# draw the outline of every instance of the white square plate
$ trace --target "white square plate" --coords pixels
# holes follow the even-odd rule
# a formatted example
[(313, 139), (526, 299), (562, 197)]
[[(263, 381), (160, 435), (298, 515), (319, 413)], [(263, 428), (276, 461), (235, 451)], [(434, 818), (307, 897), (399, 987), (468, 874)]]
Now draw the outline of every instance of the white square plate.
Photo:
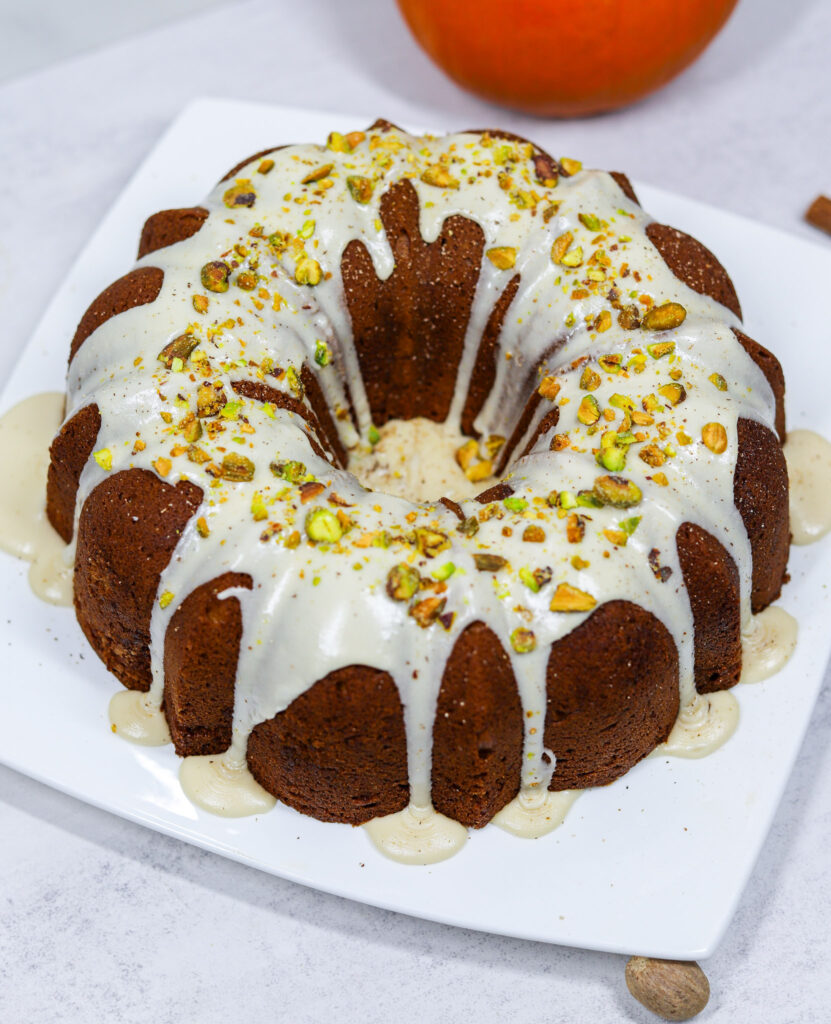
[[(712, 954), (730, 920), (771, 822), (813, 708), (831, 648), (828, 581), (831, 577), (831, 542), (812, 549), (793, 549), (783, 604), (800, 622), (800, 639), (794, 658), (780, 675), (759, 685), (738, 687), (742, 722), (728, 745), (702, 761), (649, 758), (614, 785), (582, 795), (559, 830), (537, 841), (522, 841), (490, 826), (474, 835), (459, 856), (429, 868), (403, 867), (378, 855), (362, 829), (316, 822), (282, 806), (262, 818), (229, 820), (211, 816), (192, 806), (178, 787), (178, 760), (170, 748), (138, 748), (113, 737), (107, 718), (108, 699), (119, 686), (90, 652), (70, 610), (43, 605), (28, 591), (25, 565), (0, 555), (0, 618), (6, 667), (0, 682), (3, 707), (0, 761), (87, 802), (236, 860), (316, 888), (405, 913), (471, 928), (580, 947), (690, 959)], [(203, 99), (184, 110), (138, 171), (87, 246), (52, 301), (2, 394), (0, 411), (34, 391), (62, 389), (69, 341), (83, 310), (100, 290), (131, 267), (143, 219), (158, 209), (194, 205), (237, 160), (272, 144), (324, 140), (329, 131), (361, 127), (371, 119)], [(831, 433), (826, 375), (814, 366), (821, 331), (828, 335), (826, 300), (831, 261), (828, 251), (746, 219), (652, 188), (637, 186), (641, 199), (655, 217), (698, 236), (719, 255), (733, 277), (747, 317), (747, 331), (779, 355), (787, 378), (789, 425)]]

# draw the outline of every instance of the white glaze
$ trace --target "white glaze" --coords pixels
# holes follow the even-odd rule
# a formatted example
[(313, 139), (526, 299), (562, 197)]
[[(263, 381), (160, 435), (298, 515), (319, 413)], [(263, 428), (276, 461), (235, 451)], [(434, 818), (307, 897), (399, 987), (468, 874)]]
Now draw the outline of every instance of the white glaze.
[(580, 794), (580, 790), (555, 792), (539, 789), (524, 789), (492, 818), (492, 824), (514, 835), (524, 838), (538, 838), (551, 832), (562, 824), (569, 809)]
[(797, 621), (785, 610), (775, 605), (771, 605), (760, 613), (753, 616), (750, 622), (742, 631), (742, 666), (741, 683), (756, 683), (773, 676), (781, 670), (790, 658), (796, 646), (798, 630)]
[(2, 499), (0, 503), (0, 548), (31, 563), (28, 576), (30, 585), (35, 594), (48, 603), (67, 606), (72, 604), (72, 569), (66, 559), (66, 546), (47, 520), (45, 506), (46, 477), (49, 460), (49, 445), (62, 420), (65, 398), (62, 393), (48, 392), (29, 396), (0, 417), (0, 464), (3, 468)]
[(788, 470), (789, 484), (790, 524), (793, 544), (804, 545), (817, 541), (831, 529), (831, 444), (824, 437), (810, 430), (795, 430), (788, 433), (784, 449)]
[(464, 826), (437, 812), (430, 806), (417, 806), (411, 803), (402, 811), (372, 820), (363, 826), (376, 848), (386, 856), (401, 863), (416, 865), (429, 865), (445, 860), (458, 853), (467, 841), (468, 831)]
[(162, 746), (170, 743), (171, 739), (166, 719), (162, 709), (147, 699), (147, 695), (140, 691), (125, 689), (114, 694), (110, 701), (108, 712), (113, 732), (121, 738), (138, 745), (149, 746)]
[(713, 693), (696, 695), (693, 700), (682, 708), (667, 741), (656, 748), (655, 755), (669, 755), (686, 758), (698, 758), (706, 756), (724, 744), (735, 731), (739, 720), (739, 704), (731, 691), (720, 691)]
[[(326, 673), (367, 660), (393, 676), (404, 706), (411, 799), (416, 806), (429, 806), (433, 718), (444, 665), (462, 629), (480, 619), (493, 629), (511, 659), (524, 712), (523, 792), (546, 787), (556, 764), (556, 750), (544, 757), (545, 663), (550, 645), (585, 620), (586, 614), (551, 613), (548, 606), (556, 583), (569, 582), (602, 602), (631, 598), (666, 624), (679, 649), (681, 706), (694, 699), (691, 613), (675, 548), (675, 532), (685, 520), (702, 525), (727, 548), (739, 568), (743, 621), (748, 621), (751, 564), (748, 537), (732, 499), (739, 416), (774, 426), (774, 399), (766, 380), (732, 333), (733, 314), (676, 280), (643, 233), (650, 219), (603, 171), (583, 171), (549, 189), (536, 182), (530, 151), (515, 148), (508, 167), (503, 149), (473, 134), (425, 139), (375, 131), (349, 155), (306, 145), (274, 151), (272, 172), (258, 175), (259, 159), (238, 173), (257, 194), (253, 208), (224, 206), (225, 182), (204, 203), (211, 215), (196, 235), (140, 261), (165, 271), (162, 292), (151, 306), (134, 308), (105, 323), (83, 344), (70, 369), (68, 417), (93, 401), (98, 404), (113, 472), (135, 466), (160, 473), (158, 457), (172, 460), (167, 480), (188, 479), (202, 487), (207, 538), (190, 521), (163, 576), (151, 623), (152, 703), (162, 704), (164, 631), (181, 601), (199, 585), (227, 571), (252, 573), (256, 586), (229, 591), (241, 601), (244, 634), (236, 683), (231, 760), (242, 763), (252, 727), (278, 713)], [(541, 436), (528, 456), (518, 459), (535, 424), (516, 448), (508, 475), (523, 509), (498, 506), (472, 539), (456, 532), (457, 520), (443, 505), (364, 490), (353, 476), (313, 454), (299, 416), (241, 399), (225, 434), (199, 443), (218, 462), (218, 445), (250, 456), (257, 469), (251, 482), (217, 484), (206, 468), (170, 451), (182, 437), (174, 432), (204, 378), (222, 383), (228, 400), (235, 380), (266, 380), (264, 358), (281, 367), (312, 366), (337, 417), (341, 441), (349, 449), (370, 438), (370, 415), (351, 335), (339, 270), (342, 251), (356, 238), (365, 245), (381, 279), (393, 272), (393, 258), (379, 216), (380, 199), (392, 182), (408, 177), (419, 197), (421, 234), (433, 242), (447, 217), (462, 213), (482, 226), (486, 247), (515, 247), (515, 266), (501, 271), (484, 257), (459, 371), (466, 381), (492, 306), (516, 272), (522, 277), (497, 344), (495, 384), (475, 424), (484, 435), (510, 436), (527, 398), (529, 369), (558, 376), (559, 432), (569, 432), (572, 447), (551, 455), (552, 430)], [(688, 397), (674, 410), (667, 402), (644, 440), (672, 448), (660, 487), (654, 469), (637, 457), (642, 440), (630, 449), (625, 475), (644, 491), (637, 510), (589, 509), (585, 537), (578, 545), (566, 542), (564, 521), (544, 500), (550, 492), (590, 490), (601, 470), (591, 450), (600, 440), (576, 419), (582, 392), (574, 359), (619, 352), (625, 365), (655, 340), (675, 342), (675, 353), (622, 375), (603, 371), (594, 398), (615, 416), (603, 428), (619, 427), (624, 413), (609, 400), (622, 392), (636, 405), (678, 373)], [(456, 566), (443, 594), (452, 624), (421, 629), (402, 602), (390, 601), (385, 586), (389, 568), (404, 560), (427, 576), (447, 561)], [(680, 302), (687, 310), (683, 325), (659, 335), (619, 328), (596, 331), (594, 318), (610, 308), (612, 282), (624, 301)], [(208, 315), (194, 313), (191, 296), (204, 293), (198, 269), (221, 256), (259, 274), (258, 290), (209, 293)], [(308, 511), (325, 507), (333, 491), (347, 505), (352, 527), (336, 544), (313, 544), (302, 533)], [(267, 467), (274, 458), (299, 460), (327, 489), (308, 505)], [(164, 345), (187, 329), (199, 339), (199, 349), (184, 372), (167, 371), (156, 358)], [(447, 533), (448, 547), (435, 561), (422, 556), (406, 538), (419, 526)], [(584, 250), (586, 265), (575, 271), (551, 261), (552, 242), (567, 231)], [(464, 187), (438, 189), (420, 179), (424, 168), (444, 160)], [(316, 288), (296, 284), (294, 269), (303, 254), (319, 262), (324, 278)], [(701, 443), (701, 427), (716, 420), (724, 426), (729, 444), (716, 456)], [(107, 471), (91, 458), (81, 478), (76, 514)], [(376, 182), (370, 202), (357, 204), (344, 184), (348, 174), (363, 174)], [(615, 546), (602, 532), (635, 515), (641, 520), (626, 546)], [(266, 542), (250, 508), (255, 493), (267, 502), (269, 520), (279, 527)], [(535, 593), (522, 582), (519, 571), (548, 565), (554, 582)], [(531, 626), (538, 646), (532, 654), (514, 654), (510, 638), (515, 628)], [(294, 239), (282, 252), (250, 236), (258, 224)], [(509, 564), (499, 575), (475, 570), (474, 553), (500, 554)], [(466, 388), (457, 386), (446, 432), (457, 432)], [(324, 164), (333, 164), (323, 184), (301, 184), (301, 178)], [(603, 221), (602, 241), (577, 218), (592, 213)], [(672, 576), (662, 583), (648, 562), (652, 550)], [(545, 543), (523, 542), (527, 525), (543, 526)], [(350, 424), (343, 376), (349, 379), (357, 423)], [(499, 184), (506, 172), (530, 204)], [(328, 364), (317, 371), (313, 356), (327, 345)], [(555, 199), (561, 206), (548, 221), (540, 213)], [(289, 393), (287, 375), (267, 383)], [(719, 390), (708, 378), (717, 370), (727, 387)], [(588, 279), (607, 260), (604, 282)], [(300, 547), (284, 544), (298, 530)], [(481, 509), (466, 500), (466, 517)], [(137, 429), (146, 448), (134, 449)], [(371, 543), (386, 534), (388, 547)]]
[(262, 814), (272, 809), (276, 804), (276, 799), (258, 784), (243, 761), (234, 760), (226, 754), (185, 757), (181, 762), (179, 776), (184, 793), (194, 804), (215, 815), (232, 818)]

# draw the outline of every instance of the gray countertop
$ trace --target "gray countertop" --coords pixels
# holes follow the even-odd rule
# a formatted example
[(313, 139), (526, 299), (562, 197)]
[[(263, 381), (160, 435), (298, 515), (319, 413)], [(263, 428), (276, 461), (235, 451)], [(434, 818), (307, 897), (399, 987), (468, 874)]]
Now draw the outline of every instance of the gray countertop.
[[(574, 155), (830, 245), (800, 220), (816, 193), (831, 192), (831, 6), (823, 0), (743, 0), (724, 32), (700, 61), (662, 92), (627, 111), (572, 123), (534, 120), (489, 107), (451, 86), (412, 43), (391, 2), (314, 0), (301, 5), (252, 0), (226, 6), (0, 86), (0, 365), (9, 368), (72, 260), (137, 165), (184, 103), (198, 95), (215, 95), (369, 115), (438, 128), (502, 126), (531, 137), (556, 153)], [(623, 979), (624, 958), (474, 933), (395, 915), (309, 890), (224, 860), (86, 806), (5, 769), (0, 769), (0, 1019), (4, 1021), (206, 1021), (247, 1020), (425, 1023), (444, 1021), (653, 1021), (627, 994)], [(821, 1022), (831, 1019), (829, 839), (831, 835), (831, 698), (826, 687), (767, 843), (723, 944), (706, 966), (714, 994), (701, 1022)], [(719, 862), (716, 836), (712, 865), (702, 865), (701, 885)]]

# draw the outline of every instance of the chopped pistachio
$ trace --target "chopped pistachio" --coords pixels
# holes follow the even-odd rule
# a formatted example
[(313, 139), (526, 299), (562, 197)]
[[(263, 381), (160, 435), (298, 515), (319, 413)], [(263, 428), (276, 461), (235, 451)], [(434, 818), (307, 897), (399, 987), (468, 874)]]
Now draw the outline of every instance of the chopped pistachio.
[(317, 182), (327, 177), (334, 168), (334, 163), (329, 163), (316, 168), (301, 179), (301, 184), (309, 184)]
[(380, 434), (378, 430), (374, 425), (370, 425), (368, 433), (368, 440), (370, 445), (374, 446), (378, 444), (380, 440)]
[(201, 268), (200, 275), (200, 279), (203, 286), (209, 291), (217, 293), (222, 293), (228, 291), (231, 269), (223, 260), (215, 260), (206, 264)]
[(614, 446), (602, 448), (597, 455), (597, 462), (610, 472), (615, 473), (622, 471), (625, 467), (626, 457), (626, 448)]
[(108, 448), (103, 448), (93, 452), (93, 457), (96, 462), (103, 470), (108, 472), (112, 470), (113, 463), (111, 450)]
[(537, 543), (542, 543), (545, 539), (545, 532), (542, 527), (535, 524), (530, 524), (523, 530), (522, 539), (524, 542)]
[(467, 470), (474, 462), (478, 455), (478, 444), (476, 440), (471, 438), (459, 447), (455, 452), (455, 458), (457, 463), (463, 470)]
[(593, 214), (589, 213), (580, 213), (578, 216), (581, 223), (590, 231), (595, 233), (600, 231), (602, 228), (602, 224), (600, 218)]
[(519, 626), (510, 633), (510, 641), (514, 651), (520, 654), (528, 653), (532, 651), (536, 648), (536, 641), (535, 634), (530, 630)]
[(560, 167), (566, 176), (573, 176), (582, 170), (582, 162), (578, 160), (567, 157), (562, 157), (559, 162)]
[(332, 543), (338, 541), (343, 535), (343, 527), (335, 514), (325, 508), (317, 508), (310, 511), (306, 516), (304, 524), (306, 533), (310, 540), (315, 543), (320, 542)]
[(387, 593), (394, 601), (407, 601), (418, 591), (420, 582), (419, 573), (413, 568), (402, 562), (392, 567), (387, 575), (386, 589)]
[(640, 489), (634, 482), (618, 476), (610, 475), (604, 475), (596, 478), (593, 488), (594, 494), (602, 504), (622, 508), (628, 508), (639, 504), (642, 499), (642, 493)]
[(527, 500), (514, 496), (506, 497), (502, 502), (505, 508), (511, 511), (519, 513), (525, 510), (528, 506)]
[(612, 374), (617, 374), (621, 372), (622, 355), (615, 353), (604, 355), (598, 358), (598, 363), (604, 372)]
[(507, 560), (501, 556), (484, 553), (475, 553), (473, 556), (476, 568), (480, 571), (497, 573), (507, 565)]
[(702, 440), (706, 447), (714, 453), (719, 454), (723, 453), (726, 449), (728, 444), (728, 439), (726, 430), (722, 424), (717, 422), (711, 422), (704, 425), (702, 429)]
[(446, 562), (431, 572), (431, 576), (438, 581), (442, 582), (450, 578), (456, 572), (456, 565), (452, 562)]
[(346, 180), (346, 184), (351, 197), (360, 204), (364, 205), (370, 202), (374, 189), (374, 184), (370, 178), (358, 175), (349, 175)]
[(585, 517), (573, 512), (567, 517), (566, 530), (567, 539), (569, 543), (578, 543), (583, 540), (585, 533)]
[(325, 485), (318, 481), (308, 481), (300, 484), (299, 490), (301, 503), (306, 504), (325, 491)]
[(619, 528), (630, 537), (635, 532), (641, 520), (642, 516), (633, 516), (635, 517), (630, 517), (619, 522)]
[(581, 374), (579, 385), (582, 390), (591, 392), (595, 390), (600, 386), (602, 379), (589, 365), (586, 365)]
[(625, 305), (619, 312), (617, 319), (619, 326), (626, 330), (634, 330), (639, 328), (641, 324), (640, 314), (637, 305), (633, 304)]
[(559, 583), (555, 591), (550, 606), (550, 610), (556, 612), (580, 612), (592, 610), (597, 604), (595, 597), (584, 591), (565, 583)]
[(199, 386), (197, 393), (197, 416), (203, 418), (218, 415), (227, 403), (227, 398), (224, 390), (220, 387), (218, 388), (211, 384), (204, 384)]
[(257, 168), (257, 172), (264, 175), (270, 173), (276, 162), (272, 159), (268, 158), (261, 161)]
[(578, 246), (568, 251), (560, 260), (560, 264), (572, 268), (576, 268), (582, 265), (584, 257), (582, 247)]
[(168, 475), (172, 467), (172, 463), (170, 459), (163, 457), (158, 457), (152, 463), (154, 468), (160, 476), (165, 477)]
[(315, 347), (315, 352), (314, 359), (318, 366), (325, 367), (331, 362), (331, 352), (328, 345), (324, 342), (317, 339)]
[(666, 455), (657, 444), (649, 444), (641, 448), (638, 453), (640, 458), (649, 465), (656, 468), (664, 464), (666, 460)]
[(292, 483), (298, 483), (307, 475), (306, 465), (301, 462), (293, 460), (288, 461), (272, 461), (269, 467), (273, 475)]
[(450, 541), (447, 535), (439, 531), (426, 528), (418, 528), (416, 531), (416, 540), (419, 551), (427, 557), (432, 558), (442, 551), (446, 550), (451, 546)]
[(467, 478), (472, 482), (481, 482), (491, 476), (493, 472), (493, 463), (489, 460), (484, 460), (467, 467), (464, 471)]
[(441, 614), (446, 604), (446, 598), (433, 596), (424, 599), (418, 602), (411, 607), (409, 613), (416, 621), (420, 627), (427, 628), (435, 622)]
[(249, 481), (254, 478), (255, 470), (255, 465), (248, 457), (232, 452), (224, 455), (221, 468), (222, 477), (227, 480), (235, 482), (240, 482)]
[(169, 606), (174, 599), (175, 595), (171, 592), (166, 590), (160, 595), (159, 600), (159, 604), (160, 608), (165, 609)]
[(548, 503), (553, 506), (567, 510), (577, 507), (577, 498), (571, 491), (564, 490), (559, 492), (552, 492), (548, 497)]
[(256, 197), (256, 192), (250, 179), (237, 179), (234, 185), (227, 189), (223, 195), (223, 201), (227, 207), (231, 208), (240, 207), (253, 207)]
[(261, 521), (267, 519), (268, 515), (267, 508), (263, 495), (259, 492), (255, 492), (251, 502), (251, 510), (254, 521)]
[(602, 507), (602, 502), (594, 495), (593, 491), (587, 490), (580, 490), (576, 497), (577, 507), (597, 508)]
[(314, 235), (316, 227), (316, 221), (312, 219), (306, 219), (297, 233), (301, 239), (307, 240)]
[(196, 521), (196, 527), (197, 531), (201, 537), (206, 538), (210, 535), (210, 530), (206, 518), (203, 516), (199, 516)]
[(322, 279), (322, 271), (319, 262), (307, 256), (303, 256), (298, 261), (295, 268), (295, 280), (300, 284), (312, 287), (318, 285)]
[(604, 332), (611, 328), (612, 324), (612, 320), (611, 313), (607, 310), (603, 310), (597, 317), (592, 325), (594, 330), (600, 333)]
[(709, 376), (708, 379), (719, 391), (728, 391), (728, 384), (724, 377), (720, 374), (715, 372)]
[(556, 238), (551, 249), (551, 259), (554, 264), (562, 264), (563, 258), (568, 251), (573, 241), (573, 234), (570, 232), (565, 232)]
[(517, 252), (516, 247), (504, 246), (490, 248), (486, 251), (486, 255), (491, 262), (497, 269), (504, 270), (513, 268), (516, 262)]
[(658, 306), (654, 306), (645, 313), (642, 320), (643, 329), (655, 331), (669, 330), (680, 326), (686, 318), (686, 308), (678, 302), (666, 302)]
[(587, 395), (582, 398), (577, 414), (577, 418), (582, 424), (591, 425), (597, 423), (600, 417), (600, 409), (597, 401), (593, 395)]
[(542, 378), (538, 387), (538, 393), (544, 398), (552, 402), (555, 400), (561, 389), (560, 381), (555, 376), (546, 376)]
[(675, 406), (685, 401), (687, 394), (685, 388), (679, 383), (673, 382), (659, 388), (658, 393), (674, 406)]
[(200, 294), (194, 294), (192, 297), (192, 304), (195, 311), (201, 314), (206, 314), (209, 306), (209, 301), (207, 296)]
[(474, 516), (470, 516), (461, 521), (457, 527), (457, 532), (464, 536), (472, 537), (478, 532), (479, 526), (479, 520)]
[(441, 164), (435, 164), (428, 167), (421, 175), (421, 181), (429, 185), (440, 188), (448, 188), (455, 189), (459, 187), (459, 181), (453, 178), (448, 169)]
[(521, 582), (527, 587), (535, 593), (540, 590), (540, 585), (534, 573), (526, 567), (520, 569), (518, 575)]
[(652, 358), (656, 360), (673, 353), (675, 349), (675, 342), (659, 342), (647, 345), (647, 351)]
[(256, 273), (246, 270), (240, 272), (237, 276), (235, 282), (238, 287), (245, 291), (251, 291), (257, 286), (258, 280)]

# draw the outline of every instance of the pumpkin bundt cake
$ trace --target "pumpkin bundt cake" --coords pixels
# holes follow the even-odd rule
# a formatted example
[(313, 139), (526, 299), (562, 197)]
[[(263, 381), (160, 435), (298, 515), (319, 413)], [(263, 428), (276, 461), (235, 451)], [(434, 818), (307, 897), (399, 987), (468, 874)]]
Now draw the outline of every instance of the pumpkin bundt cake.
[(330, 135), (327, 144), (268, 149), (235, 167), (200, 207), (157, 212), (143, 226), (137, 266), (102, 292), (84, 315), (71, 342), (66, 419), (51, 448), (47, 512), (58, 533), (75, 544), (74, 608), (85, 635), (110, 672), (162, 708), (178, 755), (220, 755), (244, 761), (259, 784), (281, 801), (317, 819), (358, 824), (414, 805), (429, 806), (466, 826), (481, 827), (522, 791), (569, 790), (609, 784), (667, 739), (681, 707), (740, 679), (742, 624), (780, 595), (789, 547), (782, 373), (776, 358), (742, 332), (739, 302), (727, 273), (703, 245), (678, 230), (650, 221), (623, 174), (586, 170), (574, 159), (556, 160), (525, 140), (494, 130), (419, 139), (379, 121), (365, 131)]

